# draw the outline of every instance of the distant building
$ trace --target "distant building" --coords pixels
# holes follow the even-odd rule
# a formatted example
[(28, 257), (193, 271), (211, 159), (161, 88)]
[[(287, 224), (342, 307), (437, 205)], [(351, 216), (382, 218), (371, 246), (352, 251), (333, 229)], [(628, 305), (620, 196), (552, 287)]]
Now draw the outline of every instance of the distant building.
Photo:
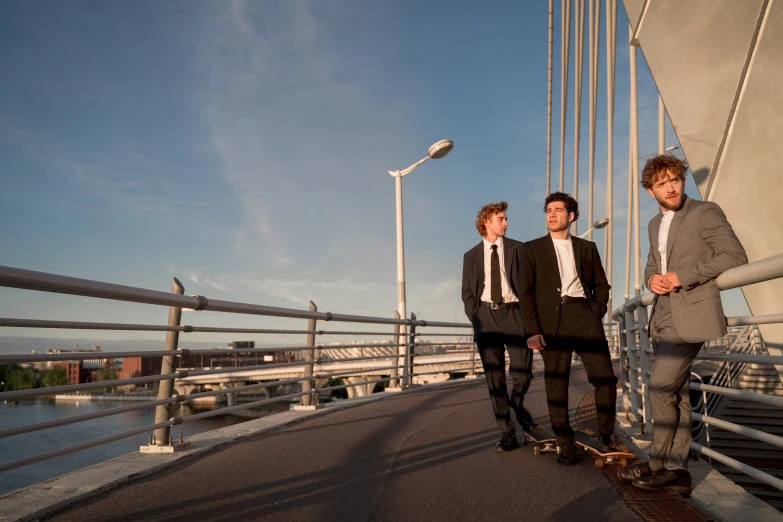
[[(56, 349), (49, 349), (48, 354), (73, 353), (91, 353), (102, 354), (101, 346), (94, 346), (90, 349), (80, 349), (77, 344), (73, 349), (68, 350)], [(83, 362), (86, 365), (95, 365), (99, 367), (103, 367), (107, 361), (112, 361), (112, 359), (98, 356), (94, 358), (88, 359), (84, 359)]]
[(235, 341), (228, 344), (224, 354), (192, 354), (188, 356), (179, 357), (176, 362), (178, 368), (199, 369), (224, 367), (228, 368), (290, 362), (301, 359), (301, 352), (293, 350), (282, 350), (273, 352), (255, 351), (255, 341)]
[(146, 376), (157, 375), (161, 374), (162, 361), (162, 357), (124, 357), (122, 361), (117, 377), (122, 379)]
[(52, 368), (65, 368), (67, 378), (69, 384), (78, 384), (87, 382), (91, 382), (89, 369), (84, 368), (82, 361), (57, 361), (52, 363)]

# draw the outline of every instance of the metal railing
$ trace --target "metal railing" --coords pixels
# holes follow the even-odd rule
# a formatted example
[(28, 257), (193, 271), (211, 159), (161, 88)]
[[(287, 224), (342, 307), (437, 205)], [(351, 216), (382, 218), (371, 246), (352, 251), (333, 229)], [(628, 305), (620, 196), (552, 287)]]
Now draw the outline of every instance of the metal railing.
[[(649, 403), (649, 386), (654, 353), (650, 340), (647, 307), (653, 304), (654, 294), (645, 293), (630, 300), (612, 312), (612, 317), (620, 323), (621, 359), (621, 375), (624, 410), (629, 420), (639, 423), (643, 433), (654, 421)], [(733, 353), (699, 353), (697, 360), (717, 361), (723, 364), (715, 382), (708, 384), (691, 382), (690, 389), (718, 396), (733, 397), (776, 406), (783, 408), (783, 397), (772, 396), (733, 388), (741, 368), (750, 363), (773, 365), (783, 365), (783, 356), (759, 355), (746, 349), (738, 349)], [(783, 277), (783, 254), (728, 270), (716, 279), (719, 290), (727, 290)], [(715, 427), (783, 448), (783, 438), (710, 416), (706, 412), (715, 415), (716, 402), (707, 400), (707, 411), (703, 414), (693, 412), (693, 419), (706, 425)], [(734, 459), (693, 441), (691, 446), (696, 452), (783, 491), (783, 480)], [(736, 317), (728, 319), (728, 326), (746, 326), (764, 324), (783, 323), (783, 313), (761, 316)], [(734, 346), (739, 348), (742, 339), (737, 339)]]
[[(724, 354), (743, 354), (756, 355), (761, 353), (761, 347), (760, 334), (756, 325), (731, 327), (725, 337), (704, 344), (705, 353), (717, 353), (723, 346)], [(739, 378), (745, 369), (748, 363), (741, 361), (720, 361), (711, 372), (709, 385), (724, 388), (733, 388), (737, 386)], [(709, 415), (707, 412), (719, 413), (729, 397), (723, 394), (702, 392), (699, 396), (698, 402), (693, 405), (693, 411), (700, 414)], [(702, 436), (706, 435), (707, 448), (710, 448), (708, 424), (694, 420), (693, 441), (699, 441)], [(702, 385), (705, 384), (699, 375), (698, 379)], [(692, 376), (698, 375), (691, 371)]]
[[(148, 408), (156, 408), (154, 424), (15, 460), (0, 463), (1, 472), (145, 433), (151, 433), (150, 446), (173, 446), (170, 427), (205, 418), (298, 398), (303, 409), (316, 409), (321, 394), (345, 389), (354, 397), (371, 393), (377, 384), (389, 383), (386, 391), (397, 391), (411, 387), (428, 375), (463, 373), (474, 377), (481, 367), (473, 342), (428, 342), (423, 337), (460, 335), (441, 331), (422, 333), (422, 329), (467, 329), (463, 337), (472, 337), (472, 324), (420, 320), (412, 313), (410, 318), (390, 318), (320, 312), (312, 302), (308, 311), (210, 299), (203, 296), (185, 296), (182, 284), (174, 278), (171, 293), (0, 266), (0, 286), (169, 307), (168, 325), (83, 322), (12, 318), (0, 318), (0, 327), (11, 327), (166, 332), (165, 350), (152, 351), (86, 352), (0, 355), (0, 364), (34, 363), (132, 357), (162, 359), (159, 374), (31, 389), (0, 392), (0, 400), (10, 401), (100, 389), (158, 383), (157, 399), (91, 413), (0, 430), (0, 438), (15, 436)], [(195, 350), (179, 348), (179, 333), (202, 333), (305, 334), (307, 342), (302, 346)], [(265, 329), (180, 325), (182, 309), (308, 320), (307, 329)], [(228, 355), (233, 353), (243, 354), (302, 353), (301, 360), (274, 363), (203, 369), (180, 369), (174, 360), (193, 356)], [(228, 405), (211, 411), (172, 418), (172, 405), (203, 398), (225, 396)], [(390, 336), (390, 342), (383, 344), (325, 344), (316, 342), (316, 337), (325, 335), (362, 336)], [(239, 404), (237, 393), (273, 389), (285, 385), (301, 385), (301, 391)], [(393, 332), (315, 329), (318, 322), (356, 323), (394, 326)], [(199, 384), (190, 384), (196, 377), (219, 376), (223, 382), (221, 390), (195, 391)], [(302, 375), (260, 382), (262, 374), (269, 380), (269, 370)], [(344, 384), (323, 385), (336, 378), (343, 378)], [(400, 335), (400, 325), (408, 326), (408, 333)], [(368, 355), (354, 353), (357, 349), (370, 351)], [(324, 352), (334, 355), (344, 354), (348, 356), (323, 356)]]

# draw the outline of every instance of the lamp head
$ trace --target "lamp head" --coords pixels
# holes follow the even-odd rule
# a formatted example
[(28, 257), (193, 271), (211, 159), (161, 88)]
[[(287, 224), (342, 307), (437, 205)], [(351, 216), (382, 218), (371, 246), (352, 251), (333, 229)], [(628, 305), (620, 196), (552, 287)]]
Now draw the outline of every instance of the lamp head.
[(453, 148), (453, 142), (450, 140), (440, 140), (431, 146), (428, 151), (428, 157), (432, 159), (439, 159), (444, 157), (450, 153)]
[(597, 221), (593, 225), (595, 229), (601, 229), (605, 227), (609, 224), (610, 219), (605, 217)]

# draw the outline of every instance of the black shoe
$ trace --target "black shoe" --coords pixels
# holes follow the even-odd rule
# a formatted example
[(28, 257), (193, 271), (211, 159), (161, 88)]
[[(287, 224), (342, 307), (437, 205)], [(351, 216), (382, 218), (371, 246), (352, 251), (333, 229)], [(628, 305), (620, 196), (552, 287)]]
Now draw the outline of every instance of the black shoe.
[(572, 442), (566, 442), (559, 447), (559, 452), (557, 460), (558, 464), (568, 465), (572, 465), (576, 463), (576, 445)]
[(517, 421), (524, 431), (529, 431), (537, 426), (534, 422), (531, 414), (523, 405), (519, 409), (515, 409), (516, 417)]
[(654, 491), (659, 491), (674, 492), (687, 497), (691, 496), (692, 488), (692, 482), (691, 477), (688, 471), (684, 469), (669, 470), (664, 468), (655, 471), (652, 476), (639, 478), (633, 481), (633, 485), (642, 489)]
[(617, 452), (618, 450), (617, 446), (612, 435), (600, 435), (597, 447), (598, 451), (602, 453), (606, 453)]
[(649, 477), (653, 475), (653, 471), (647, 462), (639, 462), (641, 463), (636, 463), (618, 470), (617, 477), (621, 480), (628, 482), (634, 482), (636, 479)]
[(500, 441), (496, 445), (496, 451), (500, 452), (504, 452), (511, 451), (518, 448), (519, 446), (515, 433), (507, 432), (502, 434), (503, 435)]

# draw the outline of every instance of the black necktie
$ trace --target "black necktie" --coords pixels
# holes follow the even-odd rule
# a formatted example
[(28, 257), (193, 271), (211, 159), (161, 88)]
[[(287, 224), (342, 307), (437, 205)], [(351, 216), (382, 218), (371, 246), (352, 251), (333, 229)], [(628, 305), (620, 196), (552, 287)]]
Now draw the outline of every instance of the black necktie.
[(491, 247), (492, 252), (491, 255), (491, 300), (496, 306), (500, 303), (502, 299), (499, 256), (497, 252), (497, 245), (493, 244)]

